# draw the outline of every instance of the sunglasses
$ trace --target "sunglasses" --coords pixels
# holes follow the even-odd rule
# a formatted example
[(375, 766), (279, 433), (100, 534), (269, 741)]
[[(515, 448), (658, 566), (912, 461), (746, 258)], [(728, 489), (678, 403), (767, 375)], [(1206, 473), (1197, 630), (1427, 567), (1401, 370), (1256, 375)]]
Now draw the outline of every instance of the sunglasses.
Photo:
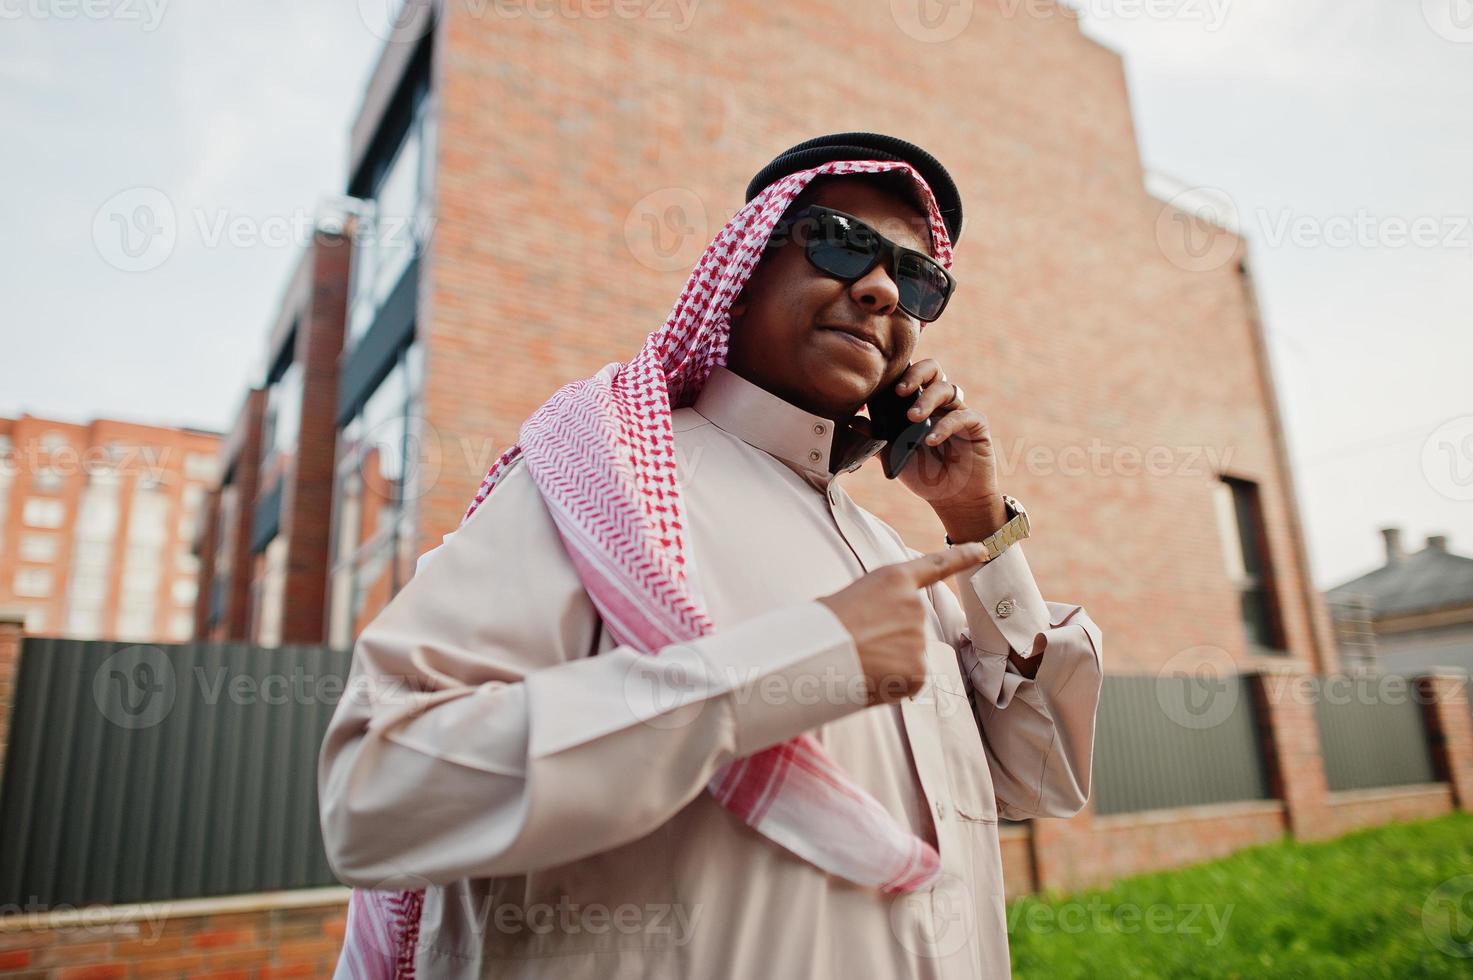
[(883, 258), (890, 257), (892, 273), (899, 295), (898, 305), (903, 311), (921, 321), (930, 322), (940, 317), (956, 285), (956, 280), (943, 266), (925, 253), (902, 246), (886, 238), (860, 219), (835, 209), (814, 205), (804, 208), (779, 224), (768, 244), (768, 248), (783, 244), (788, 230), (800, 226), (804, 229), (801, 239), (807, 258), (818, 270), (847, 282), (853, 282), (868, 274)]

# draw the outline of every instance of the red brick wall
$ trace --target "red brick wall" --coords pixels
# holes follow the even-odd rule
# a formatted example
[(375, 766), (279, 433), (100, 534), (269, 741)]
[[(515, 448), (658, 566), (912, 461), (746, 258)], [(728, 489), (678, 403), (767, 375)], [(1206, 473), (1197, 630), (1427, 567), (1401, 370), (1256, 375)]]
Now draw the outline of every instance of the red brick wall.
[(346, 916), (346, 896), (340, 888), (303, 893), (283, 893), (151, 905), (96, 907), (38, 916), (11, 915), (0, 917), (0, 974), (47, 980), (129, 980), (147, 977), (231, 978), (330, 977), (340, 949)]
[(1034, 821), (1032, 825), (1041, 838), (1036, 844), (1037, 888), (1068, 890), (1107, 883), (1123, 876), (1179, 867), (1223, 857), (1245, 847), (1272, 842), (1285, 835), (1284, 807), (1277, 801), (1271, 800), (1160, 810), (1092, 818), (1078, 816), (1067, 821)]
[(1335, 819), (1327, 810), (1329, 794), (1312, 691), (1307, 686), (1310, 679), (1307, 673), (1284, 670), (1262, 674), (1255, 678), (1254, 694), (1260, 741), (1264, 755), (1271, 795), (1284, 803), (1287, 829), (1299, 837), (1309, 839), (1333, 836)]
[(21, 641), (23, 635), (21, 615), (0, 610), (0, 787), (2, 787), (6, 754), (10, 741), (9, 729), (19, 666)]
[(209, 634), (209, 619), (210, 601), (215, 579), (215, 558), (219, 540), (220, 508), (220, 493), (217, 485), (207, 494), (201, 519), (201, 530), (196, 539), (197, 546), (195, 553), (199, 560), (199, 584), (194, 613), (194, 638), (203, 639)]
[(999, 842), (1002, 860), (1004, 884), (1007, 898), (1012, 899), (1038, 890), (1034, 874), (1030, 843), (1031, 831), (1026, 825), (999, 825)]
[[(1030, 6), (978, 4), (968, 28), (953, 40), (927, 44), (897, 23), (888, 4), (858, 5), (829, 0), (797, 7), (738, 1), (696, 7), (695, 23), (683, 31), (669, 18), (497, 16), (498, 8), (445, 4), (433, 74), (440, 111), (435, 234), (421, 293), (421, 335), (428, 347), (424, 409), (445, 455), (438, 481), (421, 503), (420, 551), (455, 525), (490, 460), (515, 439), (517, 425), (560, 385), (630, 356), (668, 312), (701, 248), (738, 206), (748, 178), (779, 149), (815, 134), (862, 128), (914, 138), (948, 164), (963, 191), (968, 217), (954, 269), (963, 283), (946, 318), (927, 329), (920, 354), (937, 357), (993, 420), (1007, 490), (1025, 500), (1038, 520), (1029, 556), (1048, 596), (1085, 603), (1106, 632), (1110, 670), (1153, 670), (1183, 649), (1205, 644), (1247, 661), (1237, 595), (1226, 577), (1211, 492), (1218, 475), (1210, 461), (1260, 484), (1289, 650), (1310, 665), (1329, 647), (1323, 615), (1305, 581), (1302, 551), (1250, 305), (1227, 238), (1221, 264), (1198, 272), (1171, 246), (1172, 218), (1144, 189), (1120, 58), (1082, 36), (1068, 15), (1028, 16)], [(849, 479), (858, 497), (921, 548), (940, 542), (939, 524), (873, 467)], [(1135, 475), (1152, 450), (1166, 474)], [(855, 50), (889, 51), (855, 71)], [(1102, 473), (1089, 472), (1092, 447), (1104, 461)]]
[(1463, 809), (1473, 809), (1473, 716), (1469, 709), (1469, 681), (1465, 677), (1449, 675), (1433, 675), (1419, 679), (1417, 689), (1423, 708), (1429, 743), (1437, 776), (1450, 785), (1455, 805)]
[[(264, 389), (252, 389), (247, 392), (231, 438), (236, 447), (234, 484), (239, 489), (234, 519), (228, 526), (219, 526), (218, 534), (232, 536), (231, 563), (221, 617), (211, 630), (209, 639), (216, 641), (245, 641), (251, 637), (253, 557), (251, 550), (251, 533), (259, 484), (263, 431)], [(215, 569), (214, 575), (224, 574), (225, 570)]]
[(345, 327), (351, 250), (346, 237), (317, 231), (311, 250), (310, 290), (299, 329), (295, 356), (304, 368), (300, 429), (293, 467), (286, 475), (281, 531), (288, 539), (286, 594), (281, 633), (282, 643), (324, 643), (337, 425), (338, 361)]
[(1331, 793), (1328, 799), (1332, 818), (1325, 836), (1337, 836), (1361, 829), (1393, 822), (1428, 819), (1450, 813), (1454, 808), (1451, 789), (1446, 783)]

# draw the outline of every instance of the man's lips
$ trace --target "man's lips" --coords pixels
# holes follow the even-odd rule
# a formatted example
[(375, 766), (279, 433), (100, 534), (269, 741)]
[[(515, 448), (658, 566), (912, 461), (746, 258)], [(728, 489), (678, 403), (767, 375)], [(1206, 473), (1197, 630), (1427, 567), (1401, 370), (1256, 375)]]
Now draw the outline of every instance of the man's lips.
[(840, 326), (819, 325), (819, 329), (844, 335), (850, 341), (861, 347), (866, 347), (879, 353), (882, 357), (886, 356), (883, 348), (877, 338), (863, 331)]

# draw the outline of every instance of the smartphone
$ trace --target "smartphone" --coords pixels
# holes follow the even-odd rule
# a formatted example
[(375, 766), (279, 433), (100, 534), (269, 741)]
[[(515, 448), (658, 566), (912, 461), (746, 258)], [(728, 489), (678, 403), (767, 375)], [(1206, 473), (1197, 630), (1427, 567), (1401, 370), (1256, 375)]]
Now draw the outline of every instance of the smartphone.
[(929, 418), (917, 422), (910, 419), (906, 414), (919, 396), (919, 390), (906, 395), (896, 394), (893, 381), (874, 393), (866, 406), (875, 438), (885, 440), (888, 444), (882, 454), (883, 469), (887, 479), (896, 479), (914, 454), (922, 447), (924, 439), (931, 430), (933, 424)]

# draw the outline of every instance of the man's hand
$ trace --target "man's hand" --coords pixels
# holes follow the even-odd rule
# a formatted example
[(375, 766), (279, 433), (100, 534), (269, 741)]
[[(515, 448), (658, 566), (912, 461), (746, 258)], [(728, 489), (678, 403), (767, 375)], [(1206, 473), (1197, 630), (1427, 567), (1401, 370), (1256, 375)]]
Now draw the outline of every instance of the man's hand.
[(897, 379), (895, 391), (906, 396), (920, 389), (920, 394), (909, 414), (911, 421), (932, 418), (933, 427), (927, 441), (898, 476), (904, 485), (931, 505), (954, 542), (975, 541), (989, 536), (1006, 522), (1006, 511), (997, 484), (996, 462), (988, 420), (980, 411), (968, 407), (956, 397), (960, 389), (948, 380), (936, 359), (926, 358), (914, 363)]
[(920, 690), (926, 680), (926, 604), (919, 590), (983, 561), (985, 550), (978, 544), (969, 544), (875, 569), (837, 593), (819, 598), (840, 620), (853, 637), (866, 678), (869, 704), (894, 703)]

